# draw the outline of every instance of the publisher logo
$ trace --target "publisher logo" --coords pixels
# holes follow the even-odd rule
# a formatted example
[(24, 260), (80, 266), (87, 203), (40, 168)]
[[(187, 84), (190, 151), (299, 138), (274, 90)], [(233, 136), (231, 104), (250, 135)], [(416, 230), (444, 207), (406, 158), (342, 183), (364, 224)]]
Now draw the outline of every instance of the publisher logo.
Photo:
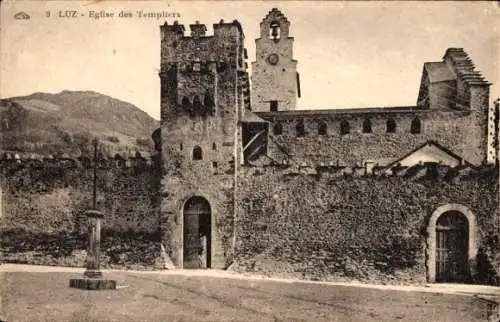
[(30, 16), (26, 13), (21, 11), (21, 12), (16, 13), (14, 16), (15, 19), (18, 20), (29, 20), (30, 18)]

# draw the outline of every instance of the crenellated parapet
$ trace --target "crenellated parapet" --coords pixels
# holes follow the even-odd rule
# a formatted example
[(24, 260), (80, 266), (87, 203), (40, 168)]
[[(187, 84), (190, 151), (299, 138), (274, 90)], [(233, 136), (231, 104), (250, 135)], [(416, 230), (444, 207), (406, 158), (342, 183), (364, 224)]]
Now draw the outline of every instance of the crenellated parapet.
[(409, 166), (403, 166), (399, 163), (394, 165), (386, 166), (382, 166), (368, 163), (360, 165), (342, 166), (333, 162), (327, 164), (323, 163), (317, 164), (310, 163), (290, 164), (284, 162), (280, 165), (270, 163), (264, 164), (251, 164), (247, 165), (241, 169), (241, 174), (245, 176), (276, 175), (285, 177), (304, 176), (315, 176), (318, 180), (325, 179), (337, 179), (362, 178), (369, 179), (400, 178), (410, 180), (426, 180), (443, 181), (454, 183), (463, 180), (479, 180), (482, 178), (488, 180), (496, 180), (498, 177), (498, 168), (492, 165), (475, 166), (468, 164), (461, 164), (456, 166), (452, 166), (436, 163), (420, 163)]
[(237, 20), (229, 23), (222, 21), (213, 25), (213, 35), (206, 35), (207, 26), (198, 22), (189, 25), (191, 33), (190, 36), (185, 35), (185, 26), (175, 21), (171, 26), (166, 22), (160, 27), (161, 31), (161, 54), (162, 72), (167, 70), (173, 65), (182, 63), (186, 65), (189, 63), (194, 64), (201, 62), (212, 62), (217, 63), (217, 69), (223, 69), (225, 63), (232, 67), (244, 68), (242, 59), (244, 55), (244, 50), (242, 47), (244, 36), (241, 25)]
[(84, 155), (73, 157), (64, 155), (60, 156), (48, 155), (37, 155), (30, 153), (5, 152), (0, 155), (0, 165), (5, 169), (19, 167), (25, 167), (42, 168), (46, 167), (75, 168), (92, 169), (97, 162), (97, 169), (136, 169), (140, 168), (144, 169), (157, 167), (158, 161), (158, 156), (154, 155), (149, 157), (143, 157), (140, 153), (136, 153), (135, 156), (123, 156), (117, 153), (113, 157), (100, 155), (95, 159), (91, 156)]
[(193, 119), (200, 117), (234, 115), (234, 111), (223, 108), (225, 102), (217, 101), (222, 92), (231, 93), (235, 84), (241, 87), (238, 81), (242, 81), (239, 74), (246, 74), (247, 64), (245, 63), (244, 36), (240, 23), (235, 20), (229, 23), (222, 20), (213, 25), (213, 35), (207, 35), (207, 26), (198, 22), (189, 25), (190, 35), (185, 35), (185, 27), (176, 21), (171, 26), (167, 22), (161, 26), (161, 70), (159, 75), (161, 79), (161, 115), (162, 121), (171, 120), (177, 116), (184, 116)]

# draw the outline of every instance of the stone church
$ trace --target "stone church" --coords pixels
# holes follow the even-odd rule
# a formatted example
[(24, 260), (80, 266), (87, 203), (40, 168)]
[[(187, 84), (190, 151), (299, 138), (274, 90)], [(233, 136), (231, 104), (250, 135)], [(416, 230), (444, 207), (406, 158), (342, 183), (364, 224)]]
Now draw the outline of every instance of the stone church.
[[(491, 245), (487, 243), (498, 221), (498, 184), (489, 185), (474, 178), (478, 167), (497, 164), (498, 118), (490, 105), (489, 88), (491, 84), (477, 71), (470, 57), (462, 48), (447, 48), (441, 61), (424, 63), (419, 93), (414, 106), (309, 110), (296, 110), (297, 98), (301, 96), (298, 62), (293, 55), (293, 39), (288, 18), (279, 9), (272, 9), (260, 23), (260, 35), (256, 42), (256, 58), (249, 76), (243, 27), (238, 21), (214, 23), (212, 35), (206, 35), (207, 27), (199, 22), (189, 25), (189, 35), (179, 22), (161, 25), (161, 157), (165, 175), (162, 179), (160, 214), (162, 241), (173, 264), (180, 268), (226, 268), (232, 265), (252, 267), (280, 261), (305, 275), (306, 270), (349, 271), (346, 261), (357, 263), (357, 271), (388, 270), (387, 266), (428, 281), (469, 281), (476, 276), (478, 252), (487, 251)], [(389, 249), (385, 264), (379, 259), (382, 249)], [(310, 262), (314, 268), (300, 268), (296, 262)], [(363, 208), (366, 201), (372, 208)]]

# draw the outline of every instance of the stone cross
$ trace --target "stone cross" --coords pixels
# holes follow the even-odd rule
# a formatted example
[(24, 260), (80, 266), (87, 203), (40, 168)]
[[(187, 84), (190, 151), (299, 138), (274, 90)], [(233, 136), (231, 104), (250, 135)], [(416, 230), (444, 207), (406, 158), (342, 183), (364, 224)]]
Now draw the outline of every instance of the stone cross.
[(97, 176), (97, 154), (98, 140), (94, 140), (94, 164), (93, 187), (93, 209), (86, 212), (88, 219), (88, 239), (89, 237), (88, 249), (86, 261), (86, 269), (84, 272), (84, 278), (76, 279), (70, 279), (70, 287), (91, 290), (97, 290), (116, 289), (116, 281), (102, 279), (103, 274), (100, 270), (100, 248), (101, 226), (101, 222), (104, 214), (97, 210), (96, 194), (97, 188), (96, 180)]

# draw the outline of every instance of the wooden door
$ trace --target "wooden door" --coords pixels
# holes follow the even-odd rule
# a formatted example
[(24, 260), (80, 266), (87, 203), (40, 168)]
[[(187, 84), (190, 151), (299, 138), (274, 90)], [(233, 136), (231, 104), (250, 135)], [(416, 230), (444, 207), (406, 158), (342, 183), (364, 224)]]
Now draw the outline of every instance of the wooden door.
[(193, 197), (187, 201), (184, 207), (183, 216), (183, 268), (197, 269), (210, 267), (211, 263), (211, 214), (210, 207), (207, 200), (201, 197)]
[(436, 228), (436, 282), (447, 282), (451, 283), (455, 282), (462, 283), (467, 282), (469, 276), (468, 259), (468, 223), (465, 216), (456, 212), (450, 212), (442, 215), (438, 220)]

